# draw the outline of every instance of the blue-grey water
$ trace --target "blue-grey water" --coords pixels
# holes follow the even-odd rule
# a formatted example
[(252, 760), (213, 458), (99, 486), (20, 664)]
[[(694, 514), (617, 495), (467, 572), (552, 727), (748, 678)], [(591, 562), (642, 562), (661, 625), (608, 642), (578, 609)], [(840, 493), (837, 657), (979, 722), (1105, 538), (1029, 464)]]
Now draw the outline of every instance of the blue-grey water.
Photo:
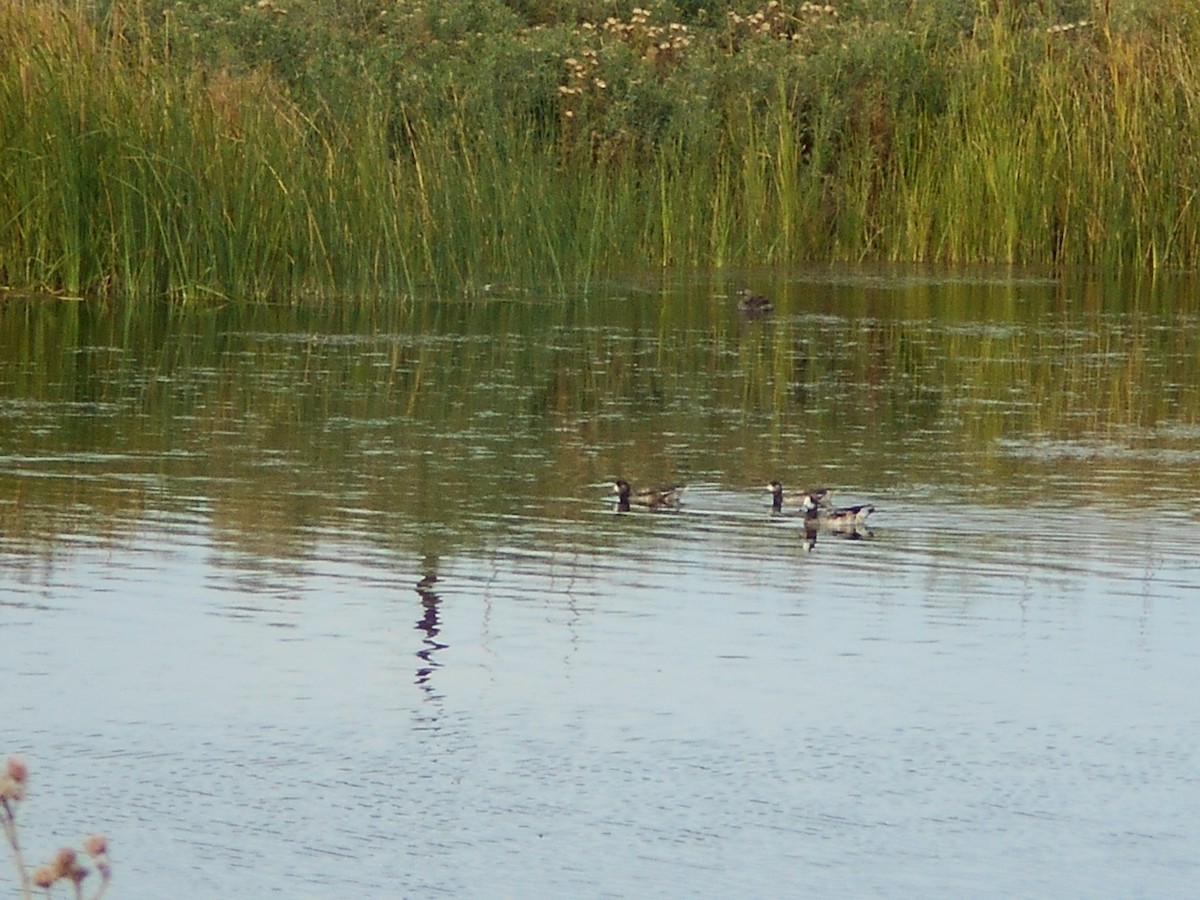
[[(887, 272), (779, 273), (767, 284), (778, 305), (769, 320), (742, 321), (730, 307), (734, 285), (697, 278), (609, 285), (568, 301), (513, 289), (486, 304), (425, 300), (388, 312), (217, 309), (132, 321), (130, 312), (54, 309), (56, 301), (10, 302), (0, 312), (0, 678), (6, 693), (0, 753), (21, 753), (34, 778), (17, 817), (31, 862), (96, 829), (110, 836), (117, 897), (601, 896), (1188, 896), (1200, 878), (1200, 706), (1193, 695), (1200, 676), (1200, 314), (1188, 286), (1122, 287), (1007, 275), (936, 277)], [(877, 506), (861, 540), (824, 531), (810, 544), (797, 514), (772, 515), (763, 482), (835, 484), (835, 501)], [(688, 481), (680, 510), (615, 512), (608, 479)]]

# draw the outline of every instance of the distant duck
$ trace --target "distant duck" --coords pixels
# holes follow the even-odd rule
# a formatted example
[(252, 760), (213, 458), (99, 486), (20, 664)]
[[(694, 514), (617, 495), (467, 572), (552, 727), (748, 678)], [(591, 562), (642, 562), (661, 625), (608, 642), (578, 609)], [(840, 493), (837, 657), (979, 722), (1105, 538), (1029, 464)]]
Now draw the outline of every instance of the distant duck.
[(818, 507), (823, 507), (832, 489), (823, 487), (817, 488), (811, 488), (803, 491), (786, 493), (781, 483), (776, 480), (766, 485), (772, 496), (772, 510), (777, 513), (781, 512), (785, 503), (803, 506), (807, 500), (811, 499)]
[(678, 507), (680, 503), (680, 496), (687, 486), (681, 484), (675, 484), (667, 486), (644, 488), (634, 492), (627, 481), (619, 479), (613, 483), (613, 491), (617, 494), (618, 502), (618, 510), (623, 511), (629, 511), (631, 504), (646, 507), (653, 510), (665, 507)]
[(754, 293), (750, 288), (744, 288), (738, 292), (738, 308), (740, 312), (749, 315), (765, 315), (773, 311), (774, 306), (770, 299), (763, 295)]
[(806, 528), (820, 528), (847, 533), (865, 531), (867, 517), (876, 510), (873, 505), (866, 504), (830, 509), (823, 508), (811, 495), (806, 497), (803, 502)]

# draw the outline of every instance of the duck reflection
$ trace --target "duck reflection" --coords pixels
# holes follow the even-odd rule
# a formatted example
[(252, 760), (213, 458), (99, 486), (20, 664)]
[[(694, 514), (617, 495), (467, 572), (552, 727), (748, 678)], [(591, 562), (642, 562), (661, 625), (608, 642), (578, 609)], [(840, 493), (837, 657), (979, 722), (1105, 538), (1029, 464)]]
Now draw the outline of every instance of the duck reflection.
[(433, 687), (430, 682), (433, 672), (442, 665), (434, 659), (434, 654), (449, 646), (436, 640), (440, 630), (440, 619), (439, 610), (441, 599), (435, 588), (438, 581), (436, 558), (431, 559), (427, 557), (424, 562), (424, 575), (416, 584), (416, 591), (421, 599), (423, 614), (414, 627), (424, 632), (423, 646), (416, 654), (421, 661), (416, 674), (416, 683), (432, 694)]
[(823, 534), (833, 538), (845, 540), (864, 540), (873, 537), (873, 531), (864, 525), (858, 525), (839, 527), (823, 527), (822, 523), (806, 517), (804, 524), (804, 534), (805, 550), (811, 552), (815, 547), (819, 535)]

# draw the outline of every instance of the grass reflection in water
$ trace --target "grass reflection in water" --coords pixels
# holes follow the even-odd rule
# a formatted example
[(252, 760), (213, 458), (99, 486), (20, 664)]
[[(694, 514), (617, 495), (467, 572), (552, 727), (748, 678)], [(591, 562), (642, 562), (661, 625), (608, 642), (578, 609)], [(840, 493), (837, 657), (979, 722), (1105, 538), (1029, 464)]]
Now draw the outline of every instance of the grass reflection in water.
[[(774, 276), (768, 288), (776, 309), (751, 321), (736, 313), (736, 283), (709, 279), (631, 280), (564, 302), (543, 300), (535, 290), (496, 290), (484, 300), (430, 300), (414, 303), (139, 309), (9, 300), (0, 310), (0, 414), (9, 421), (3, 436), (6, 532), (33, 544), (80, 532), (117, 538), (150, 508), (179, 513), (203, 507), (220, 534), (261, 553), (303, 555), (317, 535), (346, 531), (386, 545), (436, 547), (438, 555), (489, 540), (515, 516), (561, 522), (548, 541), (604, 541), (585, 527), (594, 495), (590, 485), (619, 475), (637, 483), (703, 479), (741, 492), (777, 476), (788, 483), (829, 482), (866, 495), (970, 494), (985, 501), (1038, 494), (1045, 479), (1074, 479), (1096, 498), (1164, 479), (1157, 450), (1188, 454), (1200, 413), (1199, 311), (1187, 284), (1136, 286), (1009, 277), (944, 278), (821, 271)], [(1194, 489), (1196, 466), (1171, 470), (1178, 487)], [(1100, 460), (1085, 477), (1073, 463), (1077, 453)]]

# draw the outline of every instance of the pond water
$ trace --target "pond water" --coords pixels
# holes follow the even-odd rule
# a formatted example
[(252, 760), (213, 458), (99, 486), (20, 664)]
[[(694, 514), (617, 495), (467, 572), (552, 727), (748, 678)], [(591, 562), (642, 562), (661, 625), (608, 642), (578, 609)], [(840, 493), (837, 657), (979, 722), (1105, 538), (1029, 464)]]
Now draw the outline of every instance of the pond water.
[[(95, 829), (109, 834), (116, 870), (112, 896), (771, 896), (788, 895), (1183, 896), (1200, 880), (1200, 703), (1200, 289), (1185, 278), (1134, 285), (1024, 274), (827, 270), (629, 278), (565, 298), (497, 285), (484, 296), (388, 303), (141, 310), (9, 297), (0, 304), (0, 672), (5, 694), (0, 753), (21, 752), (35, 779), (20, 814), (27, 855), (37, 859)], [(832, 484), (836, 503), (873, 503), (870, 533), (807, 537), (796, 512), (773, 515), (764, 483), (775, 477), (790, 486)], [(689, 484), (679, 510), (615, 512), (612, 478)], [(746, 282), (773, 295), (775, 313), (747, 321), (730, 298)]]

